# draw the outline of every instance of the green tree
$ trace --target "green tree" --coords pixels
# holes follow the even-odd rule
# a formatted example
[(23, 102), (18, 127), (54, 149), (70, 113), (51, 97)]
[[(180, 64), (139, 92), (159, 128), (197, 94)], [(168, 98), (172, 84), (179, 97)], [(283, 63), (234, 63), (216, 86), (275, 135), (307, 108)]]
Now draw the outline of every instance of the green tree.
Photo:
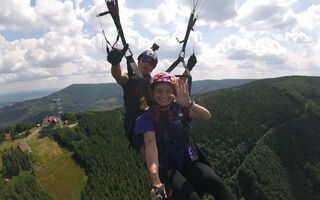
[(7, 177), (17, 176), (18, 175), (20, 171), (30, 170), (31, 169), (31, 165), (33, 160), (31, 154), (21, 152), (18, 148), (10, 148), (10, 149), (3, 152), (2, 153), (3, 170), (5, 173)]

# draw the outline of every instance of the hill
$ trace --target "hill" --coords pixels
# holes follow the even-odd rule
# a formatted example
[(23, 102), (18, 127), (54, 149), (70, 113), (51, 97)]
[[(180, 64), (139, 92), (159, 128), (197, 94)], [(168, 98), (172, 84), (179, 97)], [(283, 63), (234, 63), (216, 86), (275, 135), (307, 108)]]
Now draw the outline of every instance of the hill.
[(310, 77), (294, 76), (270, 79), (253, 82), (243, 86), (209, 93), (205, 95), (196, 97), (196, 101), (205, 106), (211, 111), (214, 118), (207, 123), (199, 122), (194, 123), (192, 135), (196, 136), (196, 140), (202, 148), (217, 171), (239, 195), (247, 200), (264, 199), (288, 199), (292, 200), (307, 199), (320, 199), (320, 147), (320, 77)]
[(24, 91), (8, 93), (0, 94), (0, 108), (1, 108), (8, 105), (12, 103), (20, 102), (33, 99), (40, 98), (48, 95), (58, 90), (59, 89), (46, 89), (48, 90), (30, 91)]
[[(320, 199), (320, 193), (320, 147), (320, 78), (294, 76), (256, 81), (240, 87), (219, 90), (194, 97), (195, 101), (211, 110), (213, 118), (207, 122), (194, 122), (191, 134), (192, 140), (199, 145), (216, 171), (226, 182), (238, 196), (242, 200), (280, 200)], [(94, 112), (78, 114), (79, 124), (78, 128), (74, 130), (66, 129), (57, 131), (56, 138), (59, 143), (65, 145), (75, 152), (75, 156), (88, 171), (88, 182), (82, 193), (82, 199), (102, 198), (113, 199), (147, 199), (150, 182), (138, 156), (126, 148), (128, 144), (125, 138), (121, 123), (121, 110), (116, 109), (110, 112)], [(204, 199), (212, 199), (208, 197)]]
[(194, 95), (198, 95), (206, 93), (212, 91), (220, 89), (229, 88), (243, 85), (256, 80), (258, 79), (224, 79), (222, 80), (206, 80), (194, 81), (193, 85), (192, 83), (192, 87), (191, 94)]
[[(320, 77), (311, 77), (294, 76), (255, 81), (239, 87), (219, 90), (192, 97), (196, 102), (208, 108), (212, 114), (212, 119), (206, 122), (193, 121), (193, 127), (191, 131), (192, 141), (197, 143), (206, 155), (210, 163), (241, 200), (298, 200), (302, 199), (313, 200), (320, 199), (320, 81)], [(95, 112), (88, 112), (73, 114), (79, 123), (77, 127), (58, 129), (54, 135), (54, 139), (74, 153), (73, 157), (82, 168), (86, 169), (87, 181), (81, 195), (81, 199), (149, 199), (150, 181), (139, 154), (128, 148), (128, 143), (122, 127), (122, 108), (118, 108), (111, 111)], [(206, 200), (212, 198), (206, 196)]]
[[(59, 105), (58, 105), (52, 100), (57, 99), (61, 99), (61, 105), (63, 112), (72, 113), (87, 111), (109, 110), (123, 105), (123, 93), (121, 87), (115, 83), (108, 83), (104, 84), (74, 84), (66, 88), (47, 96), (40, 98), (11, 104), (0, 109), (0, 127), (11, 125), (22, 122), (34, 122), (43, 119), (44, 117), (57, 114)], [(217, 89), (231, 87), (241, 85), (253, 80), (244, 79), (242, 80), (214, 80), (196, 81), (193, 83), (192, 94), (199, 94)]]
[[(319, 197), (320, 145), (320, 115), (320, 77), (301, 77), (295, 76), (257, 81), (238, 87), (220, 90), (193, 97), (195, 101), (210, 109), (214, 119), (207, 122), (195, 122), (191, 133), (194, 139), (207, 156), (211, 164), (220, 175), (240, 198), (248, 200), (264, 199), (268, 200), (283, 199), (289, 200), (308, 199), (318, 199)], [(105, 113), (89, 113), (78, 115), (79, 121), (79, 129), (74, 132), (66, 130), (57, 134), (58, 140), (76, 151), (78, 157), (89, 170), (88, 185), (102, 184), (100, 188), (108, 188), (104, 190), (98, 190), (94, 187), (87, 185), (82, 194), (84, 198), (106, 197), (112, 199), (124, 199), (125, 194), (130, 197), (135, 195), (133, 188), (139, 188), (139, 191), (144, 191), (139, 199), (145, 199), (148, 192), (144, 189), (151, 183), (140, 180), (143, 170), (137, 161), (132, 160), (135, 164), (129, 164), (127, 160), (132, 158), (127, 157), (127, 152), (119, 151), (119, 147), (128, 144), (118, 136), (123, 134), (123, 130), (119, 128), (113, 118), (122, 117), (113, 110), (113, 114)], [(141, 184), (134, 186), (126, 182), (127, 176), (130, 176), (130, 181)], [(96, 172), (96, 168), (102, 171), (111, 171), (106, 174)], [(112, 182), (102, 183), (103, 179), (117, 180)], [(110, 190), (109, 188), (117, 188), (117, 190)], [(99, 163), (92, 161), (99, 159)]]
[(12, 104), (8, 106), (4, 107), (0, 109), (0, 127), (11, 125), (21, 122), (33, 122), (38, 121), (42, 119), (47, 116), (53, 115), (57, 115), (58, 111), (57, 109), (59, 106), (54, 101), (54, 99), (61, 99), (61, 105), (64, 112), (72, 113), (77, 112), (81, 112), (91, 110), (104, 110), (111, 109), (115, 107), (119, 107), (122, 103), (122, 92), (120, 87), (116, 84), (75, 84), (45, 97)]

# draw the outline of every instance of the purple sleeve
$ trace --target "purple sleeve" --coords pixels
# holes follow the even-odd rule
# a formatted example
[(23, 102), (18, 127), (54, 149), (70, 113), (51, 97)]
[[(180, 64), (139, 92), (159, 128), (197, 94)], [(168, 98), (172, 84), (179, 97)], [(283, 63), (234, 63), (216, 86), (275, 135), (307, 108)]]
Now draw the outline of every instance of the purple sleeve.
[[(192, 118), (190, 118), (190, 114), (189, 113), (191, 112), (188, 111), (188, 115), (186, 117), (187, 124), (190, 125), (192, 121)], [(184, 107), (180, 105), (178, 105), (178, 108), (179, 112), (183, 113), (184, 109)]]
[(155, 131), (154, 123), (150, 116), (150, 112), (147, 112), (137, 118), (135, 127), (135, 131), (136, 135), (139, 135), (144, 133), (148, 131)]

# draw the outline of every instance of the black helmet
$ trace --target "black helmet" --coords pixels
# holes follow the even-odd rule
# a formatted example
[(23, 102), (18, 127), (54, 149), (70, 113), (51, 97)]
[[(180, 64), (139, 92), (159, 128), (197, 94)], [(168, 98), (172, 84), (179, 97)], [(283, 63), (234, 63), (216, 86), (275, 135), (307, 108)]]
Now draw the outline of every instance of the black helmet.
[(157, 55), (155, 51), (159, 49), (159, 46), (155, 43), (154, 43), (150, 50), (146, 50), (141, 53), (138, 57), (138, 63), (143, 56), (146, 56), (150, 57), (153, 61), (153, 67), (157, 67), (156, 66), (158, 62), (158, 60)]

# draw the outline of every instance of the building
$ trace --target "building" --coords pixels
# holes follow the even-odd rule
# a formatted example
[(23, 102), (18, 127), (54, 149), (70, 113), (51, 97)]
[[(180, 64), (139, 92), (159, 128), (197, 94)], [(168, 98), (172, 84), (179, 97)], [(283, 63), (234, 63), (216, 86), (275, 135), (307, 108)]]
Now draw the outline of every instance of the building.
[(21, 151), (24, 152), (32, 152), (31, 148), (28, 146), (26, 142), (20, 142), (18, 145)]
[(55, 116), (51, 116), (43, 119), (43, 123), (48, 123), (52, 122), (56, 124), (59, 122), (59, 118)]
[(51, 117), (44, 118), (42, 124), (42, 128), (41, 132), (46, 133), (50, 132), (54, 126), (55, 127), (60, 121), (60, 119), (58, 117), (54, 116), (49, 116)]
[(5, 139), (6, 141), (11, 140), (11, 133), (6, 133), (5, 135)]

